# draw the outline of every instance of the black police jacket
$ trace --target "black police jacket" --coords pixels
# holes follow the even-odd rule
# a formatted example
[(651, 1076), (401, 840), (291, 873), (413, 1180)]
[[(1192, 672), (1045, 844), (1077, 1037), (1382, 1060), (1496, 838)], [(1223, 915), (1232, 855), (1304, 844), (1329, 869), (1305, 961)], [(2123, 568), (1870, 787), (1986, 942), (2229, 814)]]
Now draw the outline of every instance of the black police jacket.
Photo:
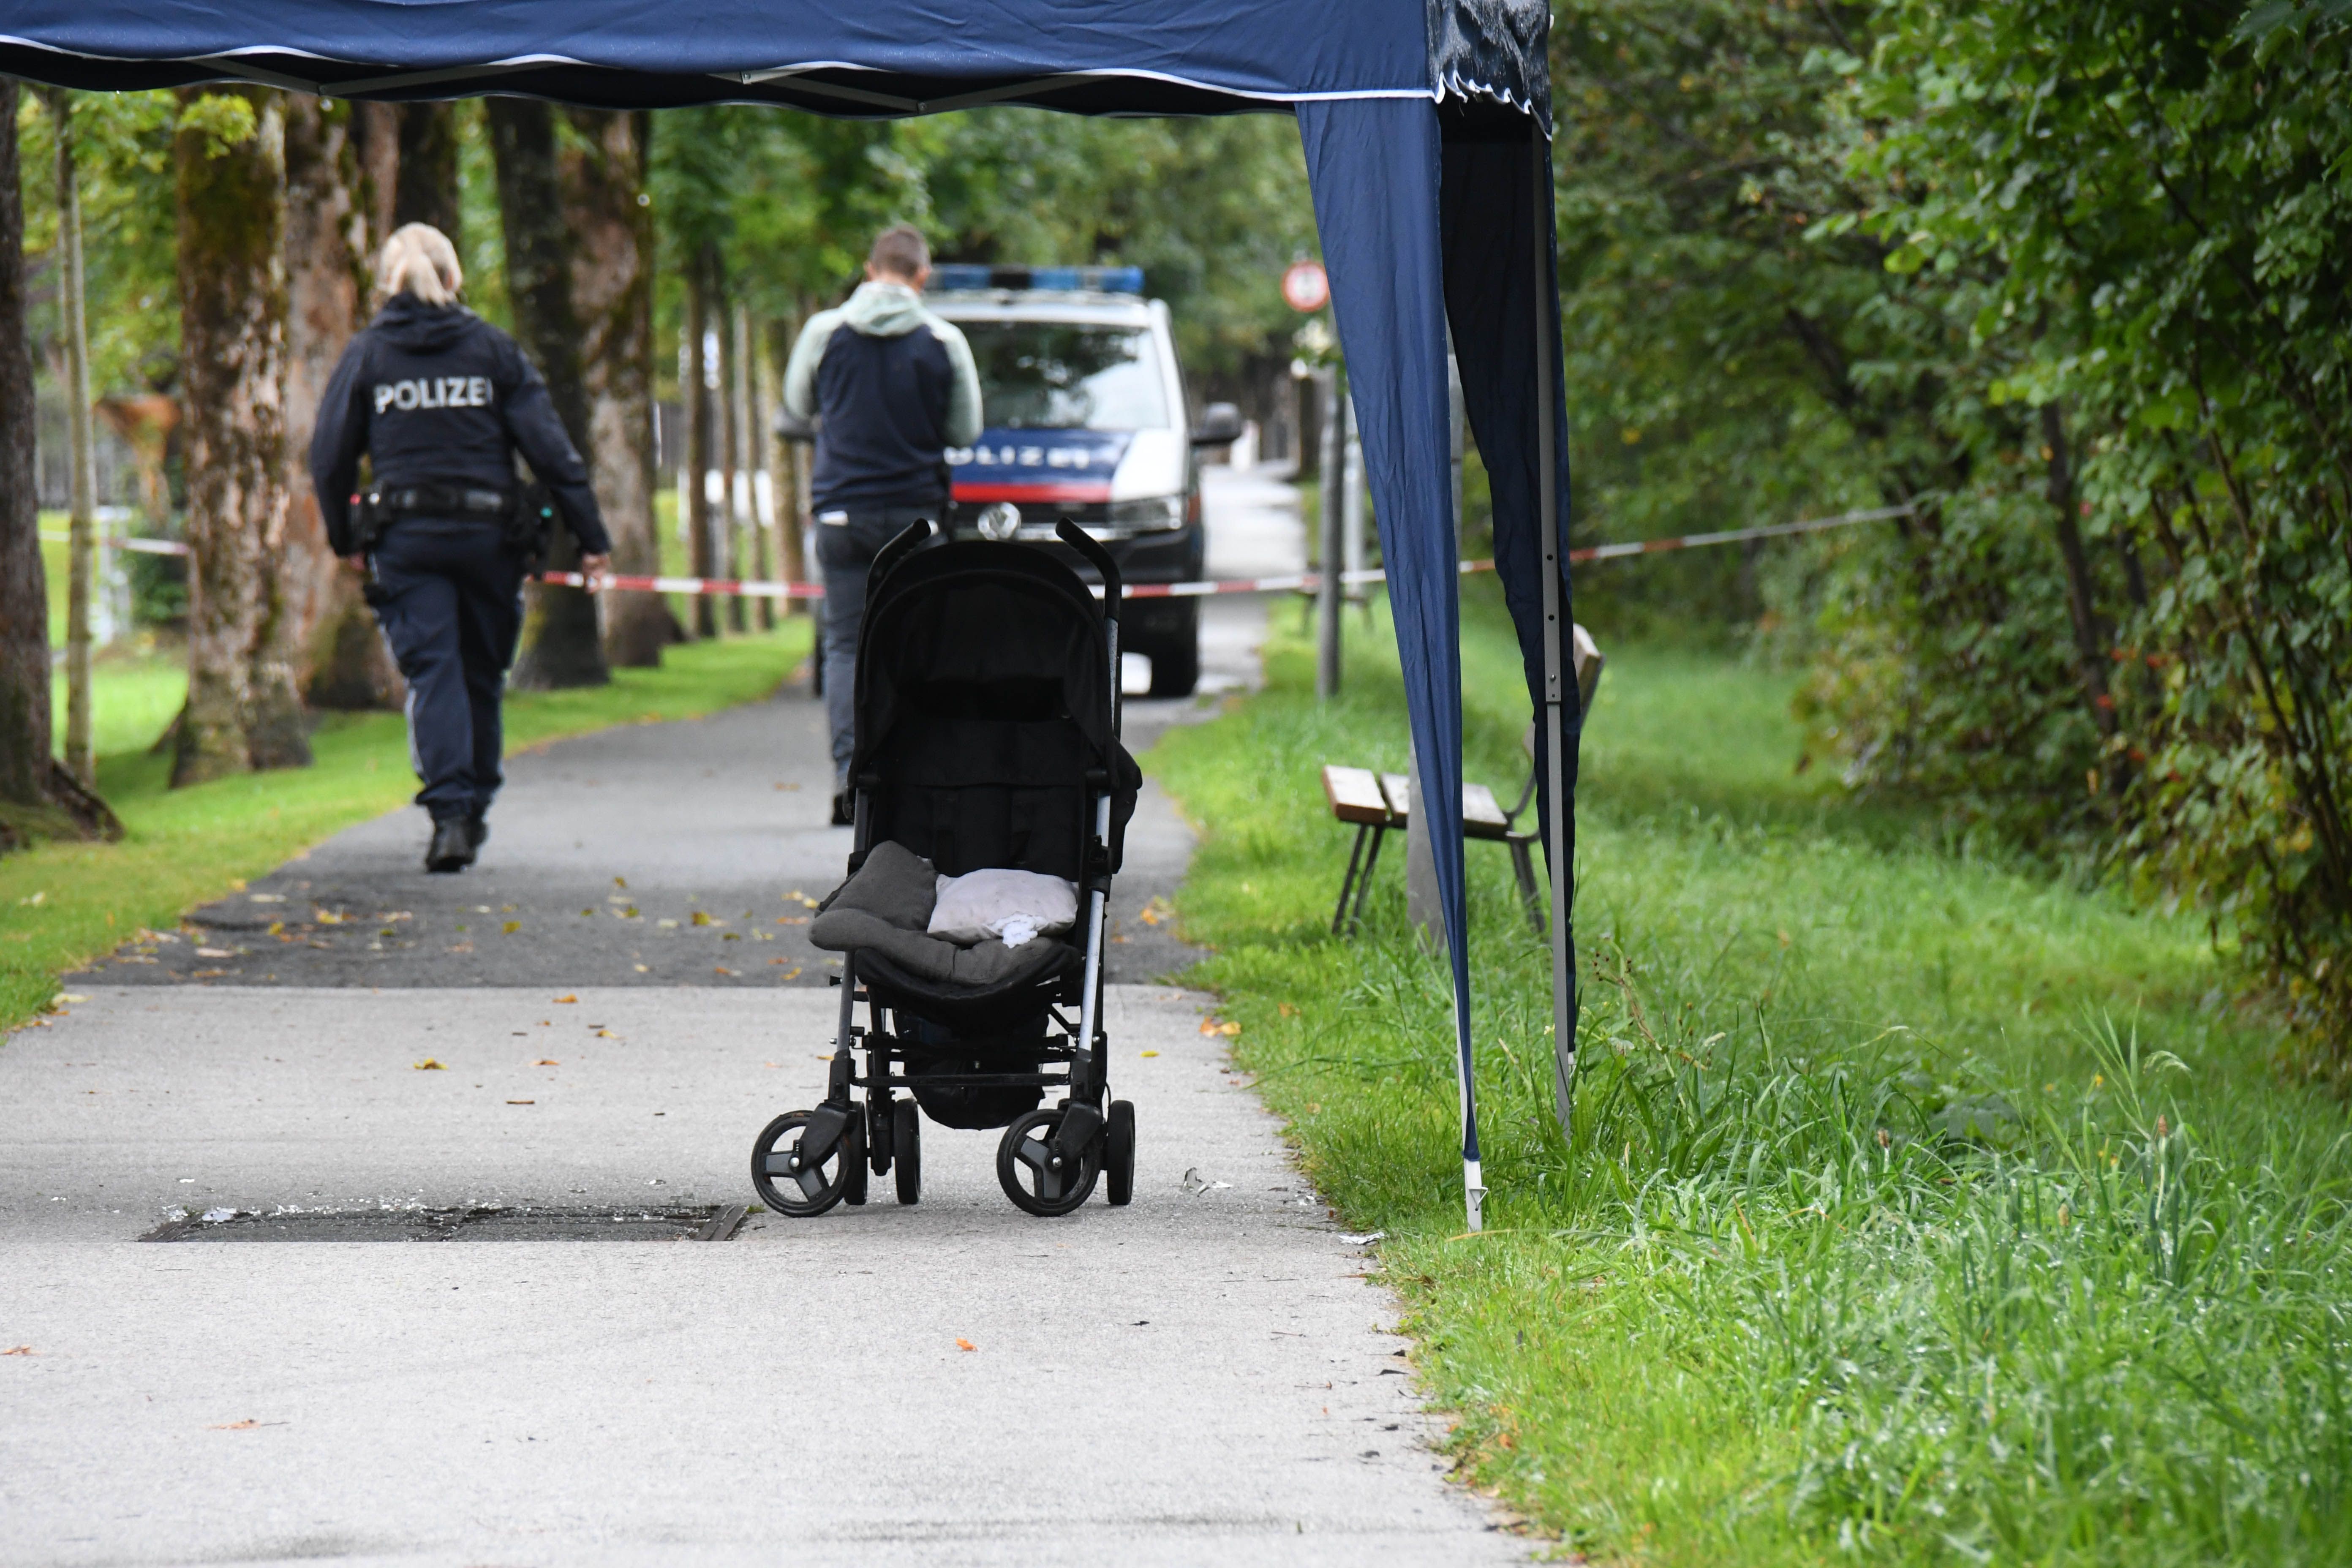
[(349, 507), (362, 453), (369, 455), (378, 489), (429, 484), (483, 488), (510, 493), (517, 488), (513, 457), (518, 449), (553, 496), (560, 512), (584, 553), (606, 553), (611, 545), (583, 464), (553, 408), (544, 380), (511, 337), (461, 307), (433, 307), (406, 293), (394, 296), (346, 348), (321, 399), (308, 458), (331, 546), (340, 555), (354, 551)]

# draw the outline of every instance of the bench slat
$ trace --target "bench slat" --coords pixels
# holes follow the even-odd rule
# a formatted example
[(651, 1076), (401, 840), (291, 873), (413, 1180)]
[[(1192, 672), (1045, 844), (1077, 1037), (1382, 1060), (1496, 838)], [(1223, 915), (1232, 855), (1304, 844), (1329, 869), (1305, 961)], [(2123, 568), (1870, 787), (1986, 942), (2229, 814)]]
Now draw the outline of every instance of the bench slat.
[(1327, 764), (1322, 769), (1323, 784), (1333, 816), (1340, 821), (1375, 826), (1389, 826), (1391, 817), (1379, 780), (1369, 769)]
[(1464, 786), (1464, 825), (1465, 836), (1475, 838), (1500, 840), (1507, 834), (1509, 823), (1491, 790), (1484, 784), (1465, 783)]

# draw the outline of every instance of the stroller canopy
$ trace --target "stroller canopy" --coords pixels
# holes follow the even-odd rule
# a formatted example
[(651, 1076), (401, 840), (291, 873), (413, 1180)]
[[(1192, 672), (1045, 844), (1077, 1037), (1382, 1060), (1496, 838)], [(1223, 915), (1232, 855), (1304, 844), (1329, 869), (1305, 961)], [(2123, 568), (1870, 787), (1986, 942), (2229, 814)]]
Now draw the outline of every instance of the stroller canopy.
[[(1450, 323), (1469, 417), (1491, 479), (1498, 572), (1517, 627), (1532, 699), (1561, 738), (1559, 788), (1544, 771), (1548, 844), (1561, 889), (1570, 852), (1576, 704), (1559, 691), (1570, 620), (1559, 501), (1567, 492), (1549, 152), (1548, 5), (1538, 0), (1005, 0), (945, 10), (924, 0), (863, 0), (854, 5), (709, 0), (688, 10), (628, 0), (19, 0), (0, 22), (0, 71), (76, 89), (132, 89), (239, 79), (338, 97), (407, 100), (514, 92), (612, 109), (757, 100), (838, 116), (896, 117), (994, 103), (1023, 103), (1094, 115), (1290, 111), (1298, 121), (1387, 568), (1423, 799), (1457, 802), (1462, 785), (1456, 558), (1451, 515), (1446, 353)], [(1467, 1194), (1474, 1225), (1479, 1198), (1460, 814), (1427, 812), (1453, 969)], [(1565, 900), (1554, 921), (1555, 1051), (1573, 1048)]]
[(884, 560), (871, 586), (856, 664), (854, 781), (877, 780), (876, 836), (897, 840), (951, 876), (992, 867), (1025, 868), (1079, 881), (1084, 875), (1080, 847), (1091, 822), (1084, 785), (1088, 773), (1099, 773), (1114, 793), (1108, 870), (1116, 870), (1140, 777), (1118, 739), (1103, 612), (1077, 574), (1048, 553), (1023, 544), (934, 541), (894, 563)]

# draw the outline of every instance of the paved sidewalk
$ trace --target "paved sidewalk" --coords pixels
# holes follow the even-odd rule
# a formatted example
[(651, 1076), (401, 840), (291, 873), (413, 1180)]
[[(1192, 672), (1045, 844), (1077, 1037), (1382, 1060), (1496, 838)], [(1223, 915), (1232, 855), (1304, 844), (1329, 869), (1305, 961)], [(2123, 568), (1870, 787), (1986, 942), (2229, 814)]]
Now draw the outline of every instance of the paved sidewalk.
[(1196, 1026), (1197, 996), (1130, 986), (1113, 994), (1114, 1084), (1139, 1107), (1138, 1199), (1049, 1223), (1014, 1212), (993, 1181), (993, 1135), (926, 1127), (926, 1201), (908, 1209), (887, 1198), (805, 1223), (757, 1215), (731, 1243), (133, 1244), (173, 1208), (740, 1200), (751, 1134), (772, 1111), (813, 1099), (832, 1011), (823, 992), (585, 991), (560, 1005), (543, 990), (344, 991), (112, 988), (0, 1050), (15, 1134), (0, 1151), (0, 1340), (31, 1352), (0, 1359), (0, 1562), (72, 1564), (345, 1560), (439, 1563), (1024, 1563), (1100, 1555), (1132, 1563), (1470, 1563), (1515, 1560), (1519, 1545), (1442, 1479), (1383, 1291), (1287, 1161), (1278, 1129)]
[[(78, 976), (68, 1014), (0, 1041), (0, 1565), (369, 1562), (412, 1564), (863, 1563), (1472, 1564), (1525, 1560), (1525, 1547), (1445, 1479), (1374, 1261), (1334, 1224), (1202, 1016), (1207, 999), (1157, 983), (1187, 957), (1165, 925), (1141, 917), (1181, 879), (1192, 837), (1163, 795), (1148, 792), (1131, 836), (1108, 1013), (1113, 1090), (1139, 1107), (1137, 1199), (1044, 1222), (1014, 1210), (994, 1180), (995, 1134), (924, 1126), (924, 1201), (902, 1208), (881, 1179), (869, 1204), (800, 1223), (757, 1213), (728, 1241), (506, 1239), (492, 1225), (446, 1232), (453, 1243), (224, 1240), (255, 1231), (204, 1215), (368, 1215), (571, 1209), (577, 1235), (625, 1235), (618, 1215), (749, 1202), (749, 1146), (770, 1116), (819, 1098), (837, 1005), (786, 896), (831, 887), (848, 836), (822, 826), (823, 720), (801, 695), (714, 719), (608, 732), (519, 759), (485, 866), (459, 879), (422, 875), (414, 813), (363, 825), (207, 912), (197, 933)], [(1218, 631), (1214, 668), (1246, 685), (1253, 627), (1237, 617)], [(1202, 708), (1137, 703), (1134, 744)], [(143, 1243), (158, 1227), (192, 1219), (196, 1239)]]

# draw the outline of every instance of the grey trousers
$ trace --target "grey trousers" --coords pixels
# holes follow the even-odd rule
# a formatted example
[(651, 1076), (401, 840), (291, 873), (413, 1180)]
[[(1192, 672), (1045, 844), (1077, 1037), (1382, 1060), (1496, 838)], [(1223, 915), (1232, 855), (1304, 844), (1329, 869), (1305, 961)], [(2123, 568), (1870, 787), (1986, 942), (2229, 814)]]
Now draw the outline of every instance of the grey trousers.
[(815, 530), (816, 554), (825, 590), (823, 641), (824, 679), (836, 792), (845, 787), (855, 747), (855, 670), (869, 570), (881, 549), (915, 521), (936, 517), (942, 509), (935, 507), (848, 512), (845, 522), (824, 522), (821, 518), (837, 514), (823, 511)]

